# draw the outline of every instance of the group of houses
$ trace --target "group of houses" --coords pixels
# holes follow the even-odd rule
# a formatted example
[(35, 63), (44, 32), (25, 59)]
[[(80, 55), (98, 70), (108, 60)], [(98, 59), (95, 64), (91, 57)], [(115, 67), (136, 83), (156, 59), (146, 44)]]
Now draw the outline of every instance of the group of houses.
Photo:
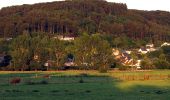
[(146, 46), (139, 49), (138, 52), (139, 53), (144, 54), (155, 51), (159, 48), (155, 48), (154, 45), (155, 44), (147, 44)]
[[(154, 47), (154, 44), (147, 44), (146, 46), (139, 49), (138, 52), (139, 53), (144, 54), (148, 54), (146, 53), (152, 52), (158, 50), (159, 50), (160, 47), (156, 47), (158, 48)], [(166, 42), (164, 42), (161, 46), (161, 47), (166, 46), (170, 46), (170, 43)]]
[[(154, 44), (148, 44), (144, 47), (142, 47), (136, 50), (119, 50), (114, 48), (112, 49), (113, 53), (114, 58), (115, 56), (115, 60), (116, 60), (123, 65), (126, 66), (137, 67), (135, 68), (140, 69), (142, 59), (136, 59), (132, 58), (131, 54), (132, 52), (136, 52), (137, 56), (139, 55), (143, 55), (148, 53), (151, 52), (158, 50), (159, 50), (159, 47), (155, 48), (157, 47), (154, 47)], [(161, 47), (166, 46), (170, 46), (170, 43), (166, 42), (164, 42), (161, 46)]]
[(138, 68), (140, 68), (140, 64), (141, 60), (134, 60), (131, 56), (132, 51), (126, 50), (128, 51), (125, 50), (123, 51), (116, 49), (113, 48), (112, 51), (113, 49), (113, 55), (115, 58), (115, 60), (120, 61), (118, 62), (125, 66), (130, 66)]

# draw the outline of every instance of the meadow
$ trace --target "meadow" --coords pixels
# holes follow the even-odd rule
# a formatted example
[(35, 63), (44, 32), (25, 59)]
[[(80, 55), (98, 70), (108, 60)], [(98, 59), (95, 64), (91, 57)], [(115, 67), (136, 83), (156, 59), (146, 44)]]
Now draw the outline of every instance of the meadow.
[[(110, 71), (107, 73), (100, 73), (97, 71), (81, 71), (71, 70), (69, 71), (53, 71), (43, 72), (39, 71), (35, 72), (36, 71), (30, 72), (0, 72), (0, 100), (169, 100), (170, 96), (170, 70), (163, 70), (141, 71)], [(12, 84), (10, 83), (12, 79), (17, 78), (15, 77), (21, 78), (21, 82), (18, 84)], [(50, 77), (45, 77), (48, 75)]]

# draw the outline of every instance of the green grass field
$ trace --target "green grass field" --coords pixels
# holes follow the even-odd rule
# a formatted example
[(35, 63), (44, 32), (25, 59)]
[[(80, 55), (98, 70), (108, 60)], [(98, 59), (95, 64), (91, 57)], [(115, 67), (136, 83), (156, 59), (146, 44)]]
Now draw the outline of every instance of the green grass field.
[[(131, 72), (126, 71), (128, 72), (111, 71), (107, 73), (100, 73), (96, 71), (74, 71), (40, 72), (0, 72), (0, 100), (169, 100), (170, 96), (170, 79), (169, 77), (161, 79), (161, 75), (170, 75), (170, 70), (158, 70), (160, 71)], [(122, 76), (132, 75), (137, 76), (142, 76), (146, 74), (153, 75), (160, 78), (153, 78), (153, 77), (148, 80), (139, 79), (131, 80), (122, 80)], [(9, 81), (16, 77), (20, 77), (21, 79), (21, 83), (14, 85), (10, 84)], [(50, 79), (46, 79), (42, 77), (48, 74), (52, 77)]]

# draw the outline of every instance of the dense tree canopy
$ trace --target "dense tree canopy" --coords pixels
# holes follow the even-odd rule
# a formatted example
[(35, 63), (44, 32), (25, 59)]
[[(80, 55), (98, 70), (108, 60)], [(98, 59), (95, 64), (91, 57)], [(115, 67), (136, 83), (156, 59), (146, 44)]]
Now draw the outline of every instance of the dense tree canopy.
[[(9, 46), (10, 48), (9, 53), (12, 57), (12, 64), (8, 67), (13, 67), (8, 69), (13, 70), (35, 70), (42, 69), (42, 68), (46, 62), (50, 62), (52, 67), (53, 65), (53, 69), (56, 69), (64, 64), (65, 53), (65, 49), (63, 41), (59, 41), (58, 39), (50, 38), (49, 36), (42, 34), (36, 33), (35, 32), (33, 36), (28, 35), (30, 34), (24, 34), (19, 36), (16, 38), (12, 40), (12, 42)], [(46, 68), (47, 70), (50, 68)], [(53, 61), (55, 63), (52, 63)], [(49, 67), (48, 65), (47, 67)]]
[(170, 41), (170, 13), (163, 11), (148, 11), (128, 10), (126, 4), (115, 3), (111, 3), (104, 0), (67, 0), (65, 1), (61, 1), (49, 3), (43, 3), (31, 5), (27, 5), (7, 7), (0, 9), (0, 33), (1, 37), (14, 37), (23, 33), (26, 29), (29, 33), (38, 32), (42, 32), (47, 33), (51, 36), (56, 34), (71, 35), (76, 36), (83, 32), (86, 32), (90, 34), (98, 33), (115, 35), (116, 36), (120, 36), (123, 34), (133, 39), (146, 39), (154, 41), (152, 42), (157, 42), (157, 40), (163, 41)]
[[(7, 44), (4, 46), (10, 49), (6, 53), (12, 56), (12, 60), (10, 64), (7, 65), (9, 66), (2, 66), (4, 70), (54, 70), (65, 69), (66, 66), (69, 67), (71, 66), (77, 69), (90, 69), (99, 70), (103, 72), (106, 72), (110, 66), (113, 61), (112, 50), (110, 45), (105, 39), (104, 40), (100, 34), (94, 34), (92, 35), (84, 34), (76, 39), (75, 41), (66, 41), (60, 40), (56, 38), (51, 37), (46, 34), (39, 33), (35, 33), (32, 35), (25, 33), (22, 34), (24, 35), (21, 35), (11, 40), (11, 44)], [(64, 65), (67, 63), (71, 63), (69, 62), (74, 62), (74, 65)], [(45, 64), (48, 63), (48, 65)]]
[(90, 36), (86, 34), (85, 34), (79, 38), (75, 41), (75, 60), (78, 65), (79, 66), (80, 66), (84, 69), (97, 69), (101, 71), (107, 70), (111, 64), (112, 63), (111, 61), (113, 57), (112, 54), (112, 50), (108, 42), (107, 41), (102, 39), (99, 34), (95, 34), (91, 36)]

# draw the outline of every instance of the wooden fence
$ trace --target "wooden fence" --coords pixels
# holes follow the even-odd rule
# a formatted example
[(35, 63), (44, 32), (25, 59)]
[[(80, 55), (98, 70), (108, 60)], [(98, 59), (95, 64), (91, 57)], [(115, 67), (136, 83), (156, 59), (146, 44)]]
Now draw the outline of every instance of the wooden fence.
[(145, 75), (123, 75), (118, 77), (118, 79), (123, 80), (131, 81), (136, 80), (166, 80), (170, 79), (170, 74), (168, 75), (159, 74), (159, 75), (143, 74)]

